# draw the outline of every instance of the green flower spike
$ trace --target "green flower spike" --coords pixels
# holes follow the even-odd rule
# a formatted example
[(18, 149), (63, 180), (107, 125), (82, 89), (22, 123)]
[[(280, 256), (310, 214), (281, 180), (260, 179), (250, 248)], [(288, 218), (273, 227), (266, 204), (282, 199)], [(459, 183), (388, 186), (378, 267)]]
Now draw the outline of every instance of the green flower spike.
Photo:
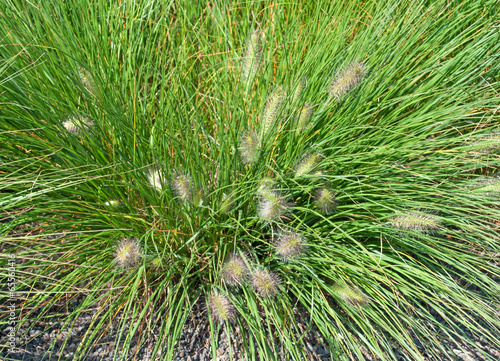
[(240, 141), (240, 149), (242, 160), (244, 164), (255, 164), (259, 159), (261, 148), (260, 141), (258, 136), (255, 132), (251, 131), (247, 131), (243, 136)]
[(303, 175), (307, 174), (318, 164), (321, 159), (321, 155), (319, 153), (315, 153), (313, 154), (307, 155), (303, 157), (296, 167), (295, 174), (296, 177), (299, 177)]
[(322, 188), (317, 191), (315, 204), (322, 213), (326, 215), (330, 214), (335, 208), (337, 204), (336, 198), (335, 197), (335, 193), (331, 190), (327, 188)]
[(262, 37), (263, 35), (260, 30), (256, 29), (251, 35), (248, 41), (245, 57), (243, 62), (242, 71), (242, 75), (244, 82), (252, 81), (256, 74), (259, 67), (262, 62)]
[(222, 274), (222, 278), (228, 285), (233, 286), (241, 286), (245, 279), (248, 273), (248, 269), (244, 260), (240, 255), (232, 255), (229, 259), (225, 264), (223, 268)]
[(338, 73), (338, 74), (331, 84), (330, 86), (329, 93), (331, 97), (340, 98), (359, 85), (363, 77), (366, 72), (366, 68), (363, 63), (354, 63)]
[(71, 116), (62, 123), (62, 124), (67, 131), (75, 135), (81, 136), (83, 133), (83, 131), (87, 131), (93, 124), (93, 122), (91, 118), (80, 115), (76, 115), (78, 116)]
[(251, 284), (257, 294), (262, 297), (272, 297), (276, 296), (279, 292), (279, 286), (280, 282), (278, 276), (274, 273), (266, 269), (258, 268), (251, 273)]
[(235, 309), (229, 299), (224, 295), (215, 290), (214, 289), (209, 297), (208, 303), (212, 316), (216, 321), (220, 322), (224, 322), (232, 319), (235, 315)]
[(405, 213), (394, 216), (390, 218), (390, 224), (396, 229), (404, 231), (410, 231), (412, 230), (421, 233), (429, 233), (436, 229), (440, 228), (440, 224), (436, 216), (432, 214), (419, 211), (410, 211)]
[(280, 234), (278, 238), (274, 245), (276, 249), (276, 254), (284, 261), (288, 261), (299, 258), (306, 250), (304, 238), (300, 234), (293, 232), (288, 232)]
[(123, 269), (137, 266), (139, 262), (142, 257), (142, 251), (138, 241), (135, 239), (124, 239), (119, 242), (115, 254), (115, 260), (118, 267)]
[(337, 285), (333, 287), (333, 289), (336, 295), (340, 297), (343, 301), (349, 304), (358, 306), (362, 306), (366, 305), (369, 301), (368, 297), (361, 292), (360, 290), (350, 287), (346, 285)]

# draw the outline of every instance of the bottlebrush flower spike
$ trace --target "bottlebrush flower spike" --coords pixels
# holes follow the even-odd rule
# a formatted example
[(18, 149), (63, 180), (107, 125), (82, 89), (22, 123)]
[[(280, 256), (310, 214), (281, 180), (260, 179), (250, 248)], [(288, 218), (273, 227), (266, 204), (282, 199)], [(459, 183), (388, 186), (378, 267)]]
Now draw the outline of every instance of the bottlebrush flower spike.
[(121, 203), (119, 200), (108, 200), (110, 201), (105, 201), (104, 204), (107, 207), (116, 208), (120, 207)]
[(142, 251), (138, 241), (135, 239), (124, 239), (119, 242), (116, 250), (115, 257), (116, 264), (121, 268), (127, 268), (136, 266), (139, 262), (142, 257)]
[(262, 196), (272, 191), (275, 182), (272, 178), (268, 177), (264, 177), (260, 182), (259, 189), (258, 187), (257, 194), (261, 196)]
[(287, 200), (283, 197), (276, 191), (267, 191), (263, 192), (259, 200), (257, 213), (259, 217), (266, 221), (272, 221), (277, 219), (283, 216), (288, 212), (288, 208), (290, 205)]
[(257, 268), (252, 271), (251, 276), (251, 284), (253, 288), (259, 296), (264, 297), (273, 297), (279, 293), (279, 283), (280, 285), (279, 277), (274, 273), (265, 269), (261, 268)]
[(79, 67), (78, 72), (79, 73), (79, 77), (86, 90), (92, 94), (92, 95), (97, 96), (97, 88), (95, 83), (89, 71), (83, 67)]
[(208, 303), (212, 317), (219, 322), (224, 322), (232, 319), (235, 315), (235, 309), (230, 300), (224, 295), (220, 293), (216, 290), (213, 290), (209, 298), (209, 302)]
[(220, 207), (220, 211), (225, 214), (229, 213), (233, 210), (236, 205), (234, 198), (233, 200), (233, 195), (224, 193), (222, 199), (222, 203)]
[(306, 103), (298, 115), (296, 128), (296, 132), (298, 133), (302, 132), (304, 128), (308, 125), (308, 122), (312, 114), (313, 108), (307, 103)]
[(482, 177), (474, 180), (474, 184), (469, 185), (474, 188), (478, 193), (487, 197), (500, 197), (500, 178), (496, 177)]
[(346, 94), (353, 89), (359, 85), (363, 77), (366, 72), (366, 66), (362, 63), (356, 62), (339, 72), (333, 81), (330, 86), (329, 92), (330, 96), (339, 98)]
[(335, 193), (331, 190), (327, 188), (321, 188), (316, 193), (316, 199), (315, 203), (318, 208), (323, 214), (327, 215), (331, 213), (335, 209), (337, 202), (335, 197)]
[(164, 268), (164, 266), (163, 261), (161, 257), (155, 257), (151, 262), (151, 266), (153, 270), (157, 272)]
[(225, 282), (231, 286), (237, 286), (241, 285), (244, 281), (248, 273), (248, 268), (243, 258), (239, 255), (232, 255), (229, 259), (225, 264), (223, 268), (222, 274), (222, 278)]
[(322, 156), (318, 153), (313, 153), (315, 154), (305, 155), (296, 167), (295, 176), (299, 177), (308, 173), (315, 167), (320, 160)]
[(251, 131), (247, 131), (243, 136), (240, 142), (240, 149), (242, 160), (244, 164), (255, 164), (259, 159), (261, 148), (260, 141), (258, 136), (255, 132)]
[(259, 67), (262, 62), (262, 37), (263, 35), (260, 30), (256, 29), (251, 35), (248, 41), (245, 57), (243, 62), (242, 71), (242, 75), (244, 82), (252, 81), (256, 74)]
[(164, 188), (164, 184), (166, 183), (166, 178), (164, 172), (158, 169), (150, 169), (148, 175), (148, 181), (151, 187), (161, 192)]
[(304, 89), (306, 85), (306, 78), (304, 75), (299, 81), (295, 90), (292, 100), (293, 103), (295, 103), (301, 94)]
[(279, 111), (279, 109), (285, 97), (285, 94), (280, 86), (275, 92), (270, 95), (266, 104), (262, 118), (262, 129), (263, 135), (267, 133), (272, 126)]
[(71, 116), (62, 123), (65, 129), (71, 133), (76, 135), (81, 136), (83, 132), (84, 131), (88, 130), (93, 124), (93, 123), (92, 119), (81, 115), (76, 115), (78, 116)]
[(172, 184), (172, 188), (177, 197), (179, 197), (182, 201), (186, 202), (190, 202), (192, 198), (192, 180), (188, 175), (184, 174), (177, 174), (173, 179)]
[(440, 227), (439, 221), (434, 214), (417, 211), (410, 211), (405, 213), (394, 216), (390, 218), (390, 222), (393, 227), (400, 230), (405, 231), (410, 231), (412, 230), (421, 233), (428, 233)]
[(476, 141), (472, 143), (472, 149), (479, 151), (486, 152), (488, 152), (499, 148), (500, 146), (500, 134), (496, 133), (494, 133), (483, 137)]
[(337, 285), (333, 287), (334, 292), (345, 302), (354, 305), (363, 306), (367, 304), (369, 301), (368, 297), (359, 290), (353, 288), (346, 285)]
[(292, 260), (297, 258), (304, 253), (306, 248), (304, 238), (300, 234), (293, 232), (287, 232), (280, 234), (277, 240), (274, 245), (275, 246), (277, 255), (284, 261)]

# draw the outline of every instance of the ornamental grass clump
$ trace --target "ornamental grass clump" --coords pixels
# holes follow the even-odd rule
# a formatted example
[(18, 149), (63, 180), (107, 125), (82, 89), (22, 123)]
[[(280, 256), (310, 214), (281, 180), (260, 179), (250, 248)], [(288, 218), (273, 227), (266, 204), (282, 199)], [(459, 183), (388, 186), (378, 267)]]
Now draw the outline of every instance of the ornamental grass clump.
[[(497, 0), (424, 0), (350, 1), (282, 2), (268, 1), (224, 2), (150, 1), (0, 1), (0, 146), (0, 255), (0, 268), (15, 268), (16, 322), (19, 331), (41, 321), (72, 326), (83, 313), (96, 312), (81, 338), (77, 350), (72, 350), (69, 329), (48, 340), (20, 336), (11, 350), (2, 348), (0, 359), (10, 360), (38, 345), (38, 358), (51, 359), (55, 353), (84, 361), (102, 341), (116, 335), (108, 350), (116, 360), (139, 359), (145, 349), (151, 350), (150, 359), (174, 360), (180, 354), (206, 354), (205, 359), (220, 359), (221, 327), (237, 343), (227, 342), (230, 359), (275, 360), (282, 350), (284, 360), (302, 361), (312, 357), (307, 344), (313, 336), (296, 324), (302, 319), (322, 340), (331, 360), (442, 360), (458, 349), (488, 361), (498, 361), (500, 290), (500, 209), (498, 202), (500, 72)], [(188, 346), (185, 336), (193, 316), (209, 340)], [(77, 78), (77, 65), (86, 63), (99, 89), (94, 99), (89, 74)], [(0, 285), (12, 284), (8, 272), (1, 272)], [(0, 309), (0, 320), (11, 317), (6, 307)]]

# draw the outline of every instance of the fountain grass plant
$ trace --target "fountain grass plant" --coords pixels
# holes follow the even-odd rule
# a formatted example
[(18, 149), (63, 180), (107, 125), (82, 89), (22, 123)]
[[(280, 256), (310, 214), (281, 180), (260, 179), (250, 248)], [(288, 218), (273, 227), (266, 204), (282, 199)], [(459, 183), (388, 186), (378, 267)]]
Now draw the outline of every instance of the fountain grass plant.
[[(118, 335), (113, 357), (117, 361), (135, 357), (153, 330), (158, 332), (152, 356), (172, 361), (183, 325), (195, 300), (205, 300), (214, 360), (221, 323), (231, 332), (237, 324), (242, 331), (244, 354), (248, 360), (275, 360), (280, 349), (289, 361), (309, 358), (298, 324), (297, 313), (324, 336), (333, 360), (396, 359), (395, 347), (408, 359), (445, 358), (466, 343), (486, 359), (494, 359), (473, 342), (475, 336), (500, 345), (499, 226), (498, 194), (487, 179), (495, 179), (500, 163), (497, 139), (500, 111), (498, 8), (495, 0), (431, 1), (418, 0), (285, 2), (219, 2), (194, 5), (186, 1), (112, 1), (30, 2), (11, 0), (0, 3), (0, 132), (1, 282), (7, 285), (7, 255), (16, 255), (16, 328), (62, 313), (66, 332), (83, 311), (95, 309), (95, 315), (72, 358), (80, 361), (111, 327)], [(64, 314), (65, 306), (82, 293), (86, 298), (74, 311)], [(1, 327), (6, 326), (6, 311), (2, 309)], [(67, 124), (64, 119), (81, 119), (77, 124)], [(321, 154), (312, 160), (304, 154)]]

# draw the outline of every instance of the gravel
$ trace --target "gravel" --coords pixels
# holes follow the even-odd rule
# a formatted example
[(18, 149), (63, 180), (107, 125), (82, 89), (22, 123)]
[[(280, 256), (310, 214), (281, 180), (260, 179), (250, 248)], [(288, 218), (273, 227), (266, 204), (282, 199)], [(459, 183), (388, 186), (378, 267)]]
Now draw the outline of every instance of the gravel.
[[(97, 310), (81, 313), (70, 332), (64, 325), (65, 319), (61, 316), (57, 316), (50, 319), (23, 325), (16, 333), (16, 340), (21, 353), (9, 354), (6, 348), (0, 348), (0, 360), (14, 360), (44, 361), (59, 360), (72, 360), (83, 336), (87, 330)], [(216, 356), (213, 360), (209, 333), (209, 326), (203, 300), (199, 299), (193, 307), (178, 341), (175, 361), (230, 361), (229, 351), (231, 343), (233, 360), (245, 360), (245, 355), (241, 353), (242, 345), (241, 330), (237, 325), (233, 325), (233, 330), (228, 338), (225, 326), (221, 325), (218, 337), (218, 348), (215, 352)], [(296, 309), (294, 311), (298, 321), (297, 325), (304, 338), (308, 360), (331, 360), (328, 344), (320, 334), (317, 328), (313, 325), (307, 332), (307, 311)], [(118, 340), (119, 331), (111, 327), (99, 341), (83, 356), (86, 361), (102, 361), (113, 360), (117, 343), (123, 344), (123, 340)], [(160, 350), (156, 357), (152, 359), (152, 351), (159, 337), (159, 327), (154, 327), (146, 343), (137, 351), (136, 342), (132, 341), (131, 348), (127, 353), (127, 358), (142, 361), (162, 360), (167, 350)], [(468, 345), (462, 344), (459, 348), (443, 335), (442, 342), (450, 351), (446, 354), (440, 354), (441, 360), (459, 360), (463, 361), (486, 360), (483, 355)], [(490, 345), (481, 338), (475, 338), (470, 334), (477, 346), (492, 358), (500, 360), (500, 345)], [(397, 345), (393, 343), (393, 350), (400, 360), (406, 360), (411, 358), (399, 350)], [(6, 330), (2, 329), (0, 335), (0, 345), (7, 344)], [(366, 360), (376, 360), (364, 347), (360, 346)], [(68, 307), (75, 307), (83, 300), (84, 295), (72, 302)], [(281, 349), (277, 348), (278, 360), (286, 360)], [(424, 347), (417, 341), (417, 345), (421, 352), (425, 352)], [(436, 360), (428, 355), (425, 360)], [(119, 345), (119, 356), (123, 351)], [(130, 327), (128, 323), (125, 330)]]
[[(64, 325), (65, 319), (61, 316), (50, 317), (50, 321), (39, 321), (23, 325), (16, 333), (17, 349), (20, 353), (9, 353), (5, 347), (0, 349), (0, 360), (11, 360), (47, 361), (56, 360), (72, 360), (78, 347), (94, 316), (97, 311), (82, 313), (76, 320), (70, 332)], [(203, 299), (199, 299), (192, 308), (176, 346), (177, 351), (174, 361), (207, 361), (212, 360), (212, 353), (209, 332), (209, 325)], [(84, 359), (90, 361), (105, 361), (113, 359), (116, 346), (118, 331), (110, 329), (102, 339), (87, 352)], [(314, 326), (305, 336), (305, 340), (310, 360), (330, 360), (327, 344)], [(167, 350), (160, 350), (155, 359), (151, 357), (154, 346), (159, 337), (159, 328), (155, 327), (144, 346), (138, 351), (135, 360), (141, 361), (160, 360)], [(221, 324), (218, 340), (218, 347), (215, 360), (220, 361), (230, 360), (229, 351), (229, 339), (224, 325)], [(239, 325), (234, 325), (234, 330), (230, 334), (233, 360), (241, 360), (245, 359), (241, 352), (243, 348)], [(7, 333), (2, 330), (0, 334), (0, 344), (5, 345), (8, 341)], [(132, 342), (128, 355), (130, 358), (136, 351), (136, 343)], [(306, 331), (306, 326), (304, 322), (299, 322), (298, 326), (301, 331)], [(77, 302), (73, 301), (70, 306), (76, 307)], [(82, 301), (85, 296), (81, 296), (78, 301)], [(130, 322), (125, 329), (129, 330)], [(71, 312), (73, 308), (69, 308), (67, 312)], [(280, 360), (286, 360), (282, 356)]]

